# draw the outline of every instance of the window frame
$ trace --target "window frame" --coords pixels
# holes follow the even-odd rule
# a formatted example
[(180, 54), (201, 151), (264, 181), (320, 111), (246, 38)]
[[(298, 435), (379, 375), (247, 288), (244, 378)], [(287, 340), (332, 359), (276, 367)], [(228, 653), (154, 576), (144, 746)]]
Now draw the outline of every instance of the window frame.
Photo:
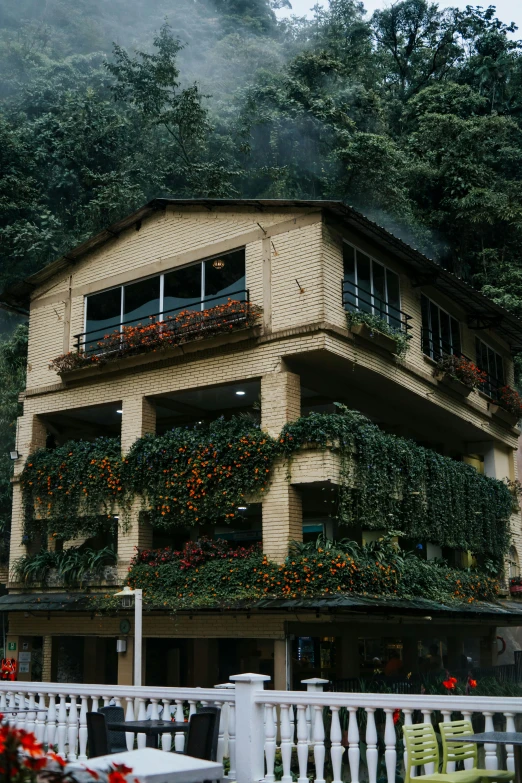
[(114, 330), (118, 329), (122, 333), (125, 322), (124, 306), (125, 304), (125, 286), (152, 279), (159, 278), (159, 310), (157, 315), (159, 323), (163, 321), (165, 313), (170, 311), (164, 311), (164, 279), (166, 275), (179, 270), (197, 266), (200, 265), (201, 275), (200, 297), (199, 301), (201, 311), (207, 310), (205, 298), (205, 266), (206, 262), (243, 250), (245, 255), (245, 286), (243, 290), (247, 291), (246, 246), (241, 246), (223, 253), (219, 253), (185, 264), (168, 269), (158, 274), (148, 275), (131, 280), (116, 286), (112, 286), (84, 295), (83, 318), (83, 334), (86, 335), (87, 331), (87, 316), (88, 302), (89, 298), (113, 290), (120, 289), (120, 305), (119, 324), (114, 326)]
[[(376, 299), (383, 302), (386, 308), (386, 314), (384, 318), (391, 327), (390, 321), (397, 321), (401, 323), (401, 328), (405, 328), (402, 319), (402, 309), (401, 278), (400, 274), (387, 265), (376, 259), (369, 253), (359, 248), (351, 242), (343, 238), (343, 252), (345, 244), (351, 247), (354, 252), (354, 285), (356, 289), (353, 295), (357, 304), (353, 305), (356, 311), (363, 312), (358, 303), (359, 295), (358, 289), (359, 285), (358, 265), (357, 254), (361, 253), (369, 259), (370, 263), (370, 285), (371, 291), (368, 295), (371, 303), (367, 306), (371, 307), (371, 314), (382, 318), (380, 307), (376, 309), (374, 301)], [(375, 263), (385, 271), (384, 277), (385, 289), (385, 300), (381, 300), (374, 292), (374, 278), (373, 269)], [(399, 295), (398, 308), (394, 304), (390, 305), (388, 287), (388, 272), (396, 276), (398, 284), (398, 297)], [(343, 291), (346, 280), (344, 266), (344, 252), (343, 255)], [(393, 316), (390, 312), (390, 308), (397, 310), (398, 316)]]
[[(421, 296), (421, 345), (422, 353), (435, 362), (444, 355), (462, 356), (462, 336), (461, 321), (430, 297), (422, 291)], [(450, 320), (451, 348), (451, 353), (447, 355), (442, 346), (442, 340), (440, 312), (445, 314)], [(440, 356), (436, 357), (434, 347), (433, 331), (431, 323), (431, 305), (435, 306), (439, 312), (439, 338)], [(428, 312), (429, 324), (428, 330), (431, 336), (429, 337), (431, 348), (430, 352), (426, 353), (424, 349), (424, 331), (422, 301), (423, 296), (430, 305)], [(454, 350), (453, 343), (453, 331), (451, 327), (452, 320), (456, 323), (458, 331), (459, 343), (459, 348), (458, 352)]]
[[(480, 370), (487, 374), (487, 381), (480, 390), (492, 399), (496, 399), (494, 391), (506, 385), (506, 371), (505, 360), (501, 353), (494, 348), (475, 334), (475, 353), (476, 363)], [(483, 348), (493, 353), (495, 357), (495, 362), (498, 367), (498, 360), (500, 360), (500, 364), (502, 371), (502, 377), (490, 374), (489, 369), (484, 367), (479, 362), (479, 354), (476, 347), (479, 342)], [(491, 380), (495, 381), (492, 386)]]

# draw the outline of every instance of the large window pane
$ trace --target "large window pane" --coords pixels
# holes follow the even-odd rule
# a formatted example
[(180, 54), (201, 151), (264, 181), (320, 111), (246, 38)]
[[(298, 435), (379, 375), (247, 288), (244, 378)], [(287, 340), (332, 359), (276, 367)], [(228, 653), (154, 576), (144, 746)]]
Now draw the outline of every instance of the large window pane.
[(430, 319), (431, 327), (430, 338), (432, 350), (431, 357), (438, 360), (441, 354), (440, 337), (439, 308), (434, 303), (430, 301)]
[(205, 261), (205, 300), (211, 299), (207, 306), (211, 307), (227, 302), (229, 298), (244, 301), (246, 284), (245, 269), (245, 254), (243, 249), (229, 254), (225, 254), (216, 259)]
[(88, 296), (86, 302), (86, 346), (88, 350), (93, 350), (97, 341), (101, 339), (107, 334), (114, 332), (119, 326), (121, 319), (121, 287), (100, 293)]
[(158, 316), (160, 308), (160, 277), (158, 276), (124, 286), (124, 321), (126, 325), (133, 325), (138, 323), (147, 321), (149, 317), (153, 315)]
[(432, 355), (432, 348), (430, 336), (430, 302), (425, 295), (421, 295), (421, 302), (422, 324), (422, 349), (424, 354), (431, 357)]
[(379, 317), (385, 319), (387, 318), (386, 295), (385, 274), (385, 270), (383, 266), (373, 261), (373, 298), (374, 314)]
[(386, 270), (387, 292), (387, 298), (389, 318), (390, 325), (396, 328), (401, 328), (402, 324), (400, 310), (400, 291), (399, 276), (388, 269)]
[(164, 318), (170, 315), (175, 316), (177, 312), (169, 313), (169, 311), (179, 309), (201, 310), (201, 285), (202, 263), (197, 264), (170, 272), (164, 275), (164, 301), (163, 308)]
[(452, 346), (452, 352), (457, 355), (461, 355), (461, 348), (460, 331), (459, 324), (457, 320), (451, 317), (451, 324)]
[(366, 255), (358, 251), (357, 252), (357, 274), (358, 286), (359, 310), (370, 313), (372, 312), (371, 297), (371, 293), (370, 258)]
[(442, 351), (445, 354), (451, 354), (451, 335), (450, 316), (441, 309), (440, 314), (441, 345)]
[(355, 310), (357, 306), (356, 287), (355, 256), (355, 252), (353, 247), (347, 243), (343, 243), (344, 285), (343, 290), (345, 307), (350, 310)]

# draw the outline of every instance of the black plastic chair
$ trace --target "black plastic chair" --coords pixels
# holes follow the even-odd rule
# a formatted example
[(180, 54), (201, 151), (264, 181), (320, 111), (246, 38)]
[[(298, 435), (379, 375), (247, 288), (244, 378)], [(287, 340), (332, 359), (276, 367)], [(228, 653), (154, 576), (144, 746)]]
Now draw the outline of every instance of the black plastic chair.
[(109, 744), (107, 726), (105, 715), (95, 712), (88, 712), (86, 715), (88, 738), (89, 759), (90, 758), (106, 755), (109, 753)]
[(206, 707), (198, 709), (196, 713), (191, 716), (189, 720), (189, 727), (185, 747), (184, 754), (207, 761), (216, 761), (217, 757), (220, 709), (215, 707)]
[[(108, 729), (108, 735), (109, 753), (115, 753), (127, 751), (126, 737), (125, 732), (112, 730)], [(99, 712), (105, 716), (107, 723), (116, 722), (123, 722), (125, 719), (124, 709), (119, 706), (106, 706), (99, 709)]]

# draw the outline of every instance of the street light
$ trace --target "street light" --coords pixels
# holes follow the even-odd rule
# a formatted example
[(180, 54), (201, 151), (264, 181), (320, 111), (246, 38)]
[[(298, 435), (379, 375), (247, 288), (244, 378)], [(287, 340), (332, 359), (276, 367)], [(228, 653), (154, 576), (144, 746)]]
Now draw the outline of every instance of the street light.
[(126, 584), (122, 591), (115, 593), (115, 596), (122, 598), (122, 608), (127, 609), (131, 609), (134, 602), (135, 619), (134, 630), (134, 686), (141, 686), (142, 672), (142, 589), (132, 589)]

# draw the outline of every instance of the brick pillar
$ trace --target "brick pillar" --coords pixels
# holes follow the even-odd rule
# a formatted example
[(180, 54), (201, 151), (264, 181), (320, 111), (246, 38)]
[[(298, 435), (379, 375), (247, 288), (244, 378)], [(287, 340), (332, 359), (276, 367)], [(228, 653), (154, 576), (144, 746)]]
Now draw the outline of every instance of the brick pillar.
[[(140, 395), (123, 398), (122, 405), (123, 413), (122, 417), (121, 436), (122, 454), (126, 454), (136, 440), (146, 434), (155, 432), (156, 426), (156, 414), (154, 406), (147, 398)], [(152, 529), (148, 524), (139, 521), (140, 502), (137, 498), (130, 513), (127, 529), (124, 533), (120, 528), (118, 535), (118, 572), (121, 579), (125, 579), (129, 562), (135, 552), (135, 547), (146, 548), (152, 546)]]
[[(288, 552), (288, 545), (291, 540), (302, 541), (302, 507), (300, 494), (289, 482), (287, 476), (287, 467), (282, 461), (274, 466), (271, 482), (263, 502), (262, 512), (263, 522), (263, 550), (269, 558), (278, 562), (283, 562)], [(278, 436), (284, 424), (300, 417), (300, 379), (298, 375), (285, 371), (264, 375), (261, 380), (261, 416), (262, 428), (274, 437)]]
[(47, 434), (46, 427), (37, 415), (28, 414), (18, 419), (16, 447), (21, 456), (14, 464), (12, 514), (10, 549), (10, 560), (9, 565), (11, 569), (15, 560), (26, 554), (26, 546), (22, 543), (24, 519), (24, 508), (19, 478), (27, 459), (34, 450), (45, 447)]
[(48, 635), (43, 636), (42, 657), (42, 682), (51, 682), (52, 649), (52, 636)]

